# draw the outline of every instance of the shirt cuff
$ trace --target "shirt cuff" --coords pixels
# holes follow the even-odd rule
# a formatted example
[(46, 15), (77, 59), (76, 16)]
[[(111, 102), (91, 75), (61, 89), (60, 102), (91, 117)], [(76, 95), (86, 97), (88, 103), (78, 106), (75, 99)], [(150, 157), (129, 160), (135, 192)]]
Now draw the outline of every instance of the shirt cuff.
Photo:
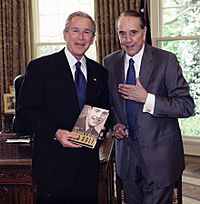
[(143, 112), (147, 112), (151, 114), (155, 113), (154, 112), (155, 102), (155, 95), (148, 93), (146, 101), (143, 108)]

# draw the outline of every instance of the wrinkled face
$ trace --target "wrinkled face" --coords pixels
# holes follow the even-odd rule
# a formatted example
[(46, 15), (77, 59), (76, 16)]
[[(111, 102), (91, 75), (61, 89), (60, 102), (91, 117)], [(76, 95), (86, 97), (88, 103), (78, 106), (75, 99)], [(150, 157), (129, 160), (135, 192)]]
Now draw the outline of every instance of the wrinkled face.
[(121, 48), (125, 50), (125, 51), (129, 56), (133, 56), (138, 53), (141, 49), (145, 41), (146, 33), (146, 26), (143, 30), (141, 27), (139, 18), (131, 16), (123, 16), (119, 19), (117, 27), (118, 35), (120, 42)]
[(92, 126), (93, 127), (98, 125), (105, 120), (106, 116), (108, 115), (108, 111), (103, 110), (95, 107), (94, 107), (89, 111), (88, 116), (88, 120), (89, 126)]
[(94, 39), (93, 28), (92, 22), (87, 18), (76, 16), (70, 21), (69, 27), (67, 31), (64, 31), (64, 38), (66, 42), (67, 46), (68, 49), (77, 60), (80, 60), (84, 54), (88, 49), (93, 42)]

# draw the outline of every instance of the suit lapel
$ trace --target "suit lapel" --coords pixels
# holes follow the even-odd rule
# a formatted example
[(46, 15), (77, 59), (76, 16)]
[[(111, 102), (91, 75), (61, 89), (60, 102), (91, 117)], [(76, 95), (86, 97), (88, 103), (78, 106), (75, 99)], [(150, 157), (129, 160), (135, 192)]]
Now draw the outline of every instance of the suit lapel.
[(122, 51), (119, 53), (119, 57), (116, 58), (115, 64), (114, 66), (116, 67), (115, 70), (117, 69), (114, 74), (115, 74), (116, 81), (119, 85), (119, 83), (124, 83), (125, 76), (123, 75), (125, 75), (124, 72), (124, 51)]
[[(125, 54), (123, 50), (122, 49), (120, 53), (119, 51), (119, 57), (116, 57), (116, 59), (114, 67), (115, 67), (117, 68), (113, 69), (116, 81), (116, 86), (118, 87), (119, 84), (121, 84), (125, 83), (125, 79), (124, 64), (124, 56)], [(119, 98), (121, 105), (121, 109), (124, 110), (124, 104), (125, 102), (121, 95), (122, 94), (117, 93), (117, 95)]]
[(97, 89), (99, 82), (99, 80), (97, 74), (95, 70), (97, 68), (93, 67), (95, 66), (90, 59), (86, 57), (87, 71), (87, 90), (86, 103), (90, 103), (89, 100), (90, 99), (94, 97), (94, 96), (98, 97), (99, 93), (98, 95), (98, 87)]
[(142, 58), (142, 62), (140, 70), (140, 80), (144, 88), (146, 88), (148, 84), (149, 80), (153, 70), (152, 57), (152, 53), (149, 46), (147, 45), (145, 45), (145, 48), (144, 53)]
[[(59, 77), (60, 80), (64, 80), (64, 83), (66, 87), (71, 87), (71, 99), (67, 99), (67, 100), (71, 100), (71, 106), (75, 113), (79, 114), (79, 108), (78, 101), (76, 93), (76, 89), (72, 74), (71, 70), (63, 49), (58, 54), (54, 60), (53, 58), (51, 62), (50, 62), (52, 66), (52, 74), (53, 74), (58, 77)], [(63, 92), (65, 91), (65, 87), (61, 87), (63, 88)], [(63, 95), (64, 96), (65, 96), (64, 92)]]
[[(110, 75), (115, 77), (111, 77), (111, 82), (110, 86), (112, 87), (112, 93), (114, 96), (117, 109), (116, 113), (117, 111), (116, 117), (120, 117), (119, 121), (124, 121), (122, 122), (126, 123), (126, 118), (124, 109), (125, 105), (125, 101), (118, 92), (118, 90), (117, 88), (120, 83), (125, 83), (124, 62), (124, 56), (125, 54), (123, 50), (121, 50), (115, 57), (115, 61), (112, 69), (110, 69)], [(153, 69), (152, 62), (152, 55), (151, 50), (149, 46), (145, 46), (144, 54), (143, 55), (142, 62), (140, 70), (140, 80), (144, 88), (146, 88), (148, 84), (150, 77), (152, 73), (152, 67)], [(142, 106), (138, 103), (137, 109)], [(117, 102), (118, 100), (119, 102), (119, 103)]]
[(119, 84), (124, 83), (125, 83), (124, 63), (124, 58), (125, 52), (122, 50), (118, 52), (113, 60), (114, 61), (113, 64), (112, 69), (110, 69), (110, 73), (111, 79), (109, 83), (112, 91), (112, 94), (115, 98), (115, 102), (117, 109), (116, 113), (117, 113), (115, 117), (119, 119), (116, 120), (123, 121), (126, 125), (125, 107), (125, 101), (122, 97), (120, 93), (119, 95), (118, 88)]

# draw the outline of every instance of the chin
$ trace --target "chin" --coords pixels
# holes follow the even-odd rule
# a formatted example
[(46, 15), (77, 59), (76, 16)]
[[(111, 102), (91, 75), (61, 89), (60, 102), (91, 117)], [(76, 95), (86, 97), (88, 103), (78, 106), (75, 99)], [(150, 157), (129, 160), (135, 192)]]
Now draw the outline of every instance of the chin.
[(129, 56), (133, 56), (138, 52), (134, 51), (126, 51), (126, 52)]

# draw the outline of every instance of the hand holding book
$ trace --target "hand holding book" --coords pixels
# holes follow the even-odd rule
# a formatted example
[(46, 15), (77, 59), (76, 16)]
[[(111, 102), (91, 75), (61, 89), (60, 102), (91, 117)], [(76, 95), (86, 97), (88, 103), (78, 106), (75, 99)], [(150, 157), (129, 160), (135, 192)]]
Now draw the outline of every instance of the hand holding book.
[(77, 139), (78, 137), (79, 136), (66, 130), (58, 129), (55, 135), (55, 139), (58, 140), (63, 147), (74, 148), (78, 148), (82, 147), (81, 145), (77, 144), (75, 144), (69, 140), (70, 138), (73, 139)]

